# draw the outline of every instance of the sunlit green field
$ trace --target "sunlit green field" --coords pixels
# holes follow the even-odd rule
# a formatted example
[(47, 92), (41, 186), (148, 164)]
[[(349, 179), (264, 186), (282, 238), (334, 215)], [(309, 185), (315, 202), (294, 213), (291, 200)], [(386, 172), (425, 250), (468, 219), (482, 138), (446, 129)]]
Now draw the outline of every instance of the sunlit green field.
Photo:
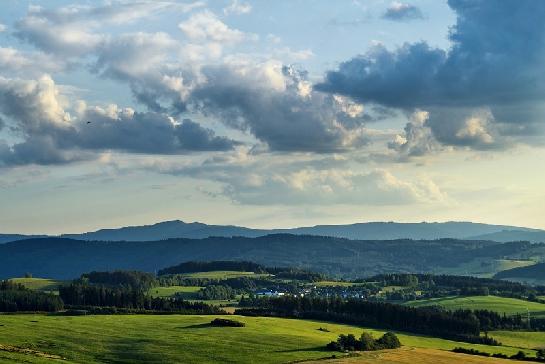
[(532, 265), (537, 261), (529, 260), (500, 259), (494, 260), (477, 258), (455, 267), (443, 269), (441, 273), (457, 275), (470, 275), (485, 278), (492, 278), (497, 273), (504, 270)]
[(60, 285), (66, 282), (51, 279), (37, 278), (13, 278), (9, 281), (20, 284), (24, 285), (28, 289), (44, 291), (56, 291)]
[(438, 305), (450, 310), (461, 309), (483, 309), (492, 310), (501, 313), (505, 313), (509, 315), (520, 313), (526, 315), (528, 309), (533, 317), (541, 316), (545, 316), (545, 304), (536, 303), (518, 299), (493, 296), (476, 296), (460, 297), (437, 298), (422, 300), (411, 301), (404, 304), (419, 307), (433, 305)]
[(340, 281), (319, 281), (312, 284), (318, 287), (348, 287), (356, 285), (359, 285), (356, 283)]
[(488, 334), (500, 341), (503, 345), (521, 347), (534, 349), (545, 348), (545, 332), (535, 332), (513, 331), (493, 331)]
[[(66, 358), (65, 363), (265, 363), (282, 363), (327, 357), (333, 354), (323, 349), (328, 342), (337, 338), (340, 333), (352, 333), (359, 336), (363, 330), (357, 327), (312, 321), (271, 318), (229, 316), (246, 323), (246, 327), (239, 328), (223, 327), (212, 327), (208, 324), (215, 316), (144, 315), (82, 316), (2, 315), (0, 322), (0, 344), (18, 348), (30, 348), (38, 352), (56, 355)], [(519, 349), (510, 347), (499, 347), (465, 344), (434, 338), (400, 334), (401, 343), (407, 347), (430, 348), (449, 350), (457, 346), (472, 347), (484, 351), (514, 354)], [(13, 362), (23, 355), (0, 350), (0, 362)], [(30, 363), (41, 363), (45, 360), (28, 353), (24, 358)], [(375, 336), (381, 335), (383, 331), (369, 330)], [(329, 332), (319, 331), (320, 327), (327, 328)]]
[(227, 271), (212, 271), (208, 272), (197, 272), (193, 273), (181, 274), (185, 277), (192, 278), (200, 278), (219, 279), (223, 279), (243, 277), (253, 277), (257, 278), (258, 277), (269, 276), (269, 274), (257, 274), (253, 272), (228, 271)]
[(199, 291), (202, 287), (194, 286), (171, 286), (167, 287), (154, 287), (149, 289), (148, 294), (153, 297), (171, 297), (177, 295), (185, 299), (192, 299), (195, 297), (195, 293)]

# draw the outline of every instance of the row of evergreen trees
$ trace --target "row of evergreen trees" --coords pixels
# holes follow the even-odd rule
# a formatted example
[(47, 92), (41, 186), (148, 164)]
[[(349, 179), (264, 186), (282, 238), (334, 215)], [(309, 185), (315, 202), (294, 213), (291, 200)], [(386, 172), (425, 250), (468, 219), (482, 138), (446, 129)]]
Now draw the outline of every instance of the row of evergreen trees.
[(213, 306), (198, 302), (189, 302), (181, 299), (161, 298), (154, 298), (146, 294), (142, 290), (119, 287), (110, 287), (99, 285), (89, 285), (76, 282), (59, 288), (59, 295), (65, 304), (75, 307), (86, 307), (90, 306), (99, 307), (110, 307), (123, 308), (137, 310), (145, 310), (171, 312), (177, 312), (201, 314), (217, 314), (223, 311)]
[(0, 281), (0, 312), (14, 312), (29, 311), (52, 312), (60, 310), (64, 308), (63, 301), (58, 297), (51, 294), (30, 290), (19, 284), (8, 281)]

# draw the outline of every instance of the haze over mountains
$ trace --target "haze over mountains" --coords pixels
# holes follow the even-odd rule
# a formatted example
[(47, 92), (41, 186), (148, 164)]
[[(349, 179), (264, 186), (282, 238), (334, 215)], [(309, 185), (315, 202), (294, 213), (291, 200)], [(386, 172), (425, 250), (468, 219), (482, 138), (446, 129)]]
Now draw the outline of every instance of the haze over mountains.
[[(78, 234), (64, 234), (60, 237), (80, 240), (111, 241), (151, 241), (178, 238), (200, 239), (214, 236), (231, 237), (235, 236), (248, 237), (257, 237), (272, 234), (282, 234), (330, 236), (351, 239), (376, 240), (409, 239), (437, 239), (444, 238), (486, 240), (490, 240), (502, 242), (517, 241), (545, 242), (545, 231), (541, 230), (521, 227), (466, 222), (418, 223), (372, 222), (343, 225), (320, 225), (287, 229), (255, 229), (230, 225), (209, 225), (197, 222), (190, 223), (174, 220), (149, 225), (124, 227), (115, 229), (104, 229)], [(29, 237), (45, 237), (42, 235), (29, 236), (14, 234), (0, 234), (0, 243), (25, 239)]]

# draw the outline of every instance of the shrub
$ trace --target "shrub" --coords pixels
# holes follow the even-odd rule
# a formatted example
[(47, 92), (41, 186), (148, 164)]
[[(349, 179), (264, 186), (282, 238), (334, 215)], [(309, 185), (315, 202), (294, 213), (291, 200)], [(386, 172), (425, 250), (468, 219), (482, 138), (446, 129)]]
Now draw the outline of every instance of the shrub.
[(395, 349), (401, 347), (401, 344), (399, 340), (395, 334), (391, 332), (386, 332), (382, 337), (377, 340), (376, 339), (375, 346), (379, 349)]
[(371, 334), (363, 332), (358, 341), (353, 334), (344, 335), (342, 333), (336, 341), (333, 341), (326, 345), (327, 350), (340, 351), (353, 351), (357, 350), (366, 351), (370, 351), (386, 349), (393, 349), (401, 347), (401, 343), (395, 334), (391, 332), (387, 332), (379, 339), (375, 340)]
[(245, 325), (246, 324), (235, 320), (227, 319), (223, 319), (217, 318), (211, 321), (211, 325), (215, 326), (226, 327), (244, 327)]

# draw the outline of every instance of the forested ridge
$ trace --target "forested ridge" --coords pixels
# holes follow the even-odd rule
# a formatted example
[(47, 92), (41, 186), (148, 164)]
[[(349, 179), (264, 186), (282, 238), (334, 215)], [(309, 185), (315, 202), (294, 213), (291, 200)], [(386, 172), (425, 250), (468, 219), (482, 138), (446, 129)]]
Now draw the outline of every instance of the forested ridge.
[(380, 241), (370, 240), (352, 240), (329, 237), (277, 234), (254, 238), (235, 237), (231, 238), (215, 237), (203, 239), (177, 239), (149, 242), (88, 242), (58, 238), (31, 239), (0, 245), (0, 278), (21, 276), (26, 272), (31, 272), (36, 276), (63, 279), (73, 279), (86, 272), (119, 269), (152, 272), (184, 262), (199, 260), (204, 261), (250, 261), (269, 267), (282, 267), (287, 266), (306, 269), (331, 275), (356, 278), (387, 272), (439, 273), (477, 258), (494, 259), (509, 257), (521, 258), (538, 255), (545, 255), (545, 245), (525, 242), (497, 243), (486, 241), (470, 241), (450, 239), (428, 240), (412, 240), (408, 239)]

